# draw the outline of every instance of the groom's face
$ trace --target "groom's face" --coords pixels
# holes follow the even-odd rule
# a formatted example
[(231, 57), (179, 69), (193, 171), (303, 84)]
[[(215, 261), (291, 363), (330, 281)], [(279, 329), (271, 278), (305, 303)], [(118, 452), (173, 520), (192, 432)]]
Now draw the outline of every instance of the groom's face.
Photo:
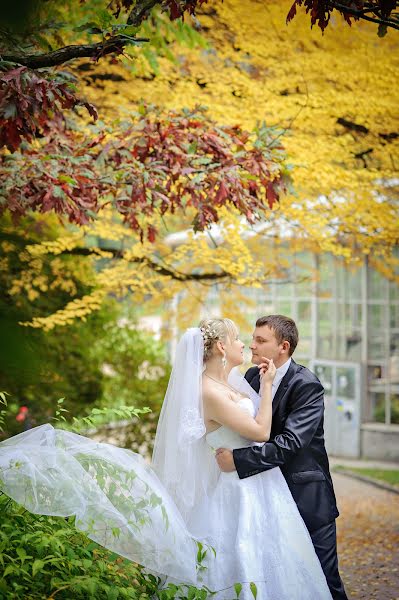
[(249, 346), (252, 352), (252, 364), (260, 364), (262, 361), (262, 356), (272, 360), (276, 363), (278, 363), (281, 356), (281, 344), (278, 343), (273, 330), (266, 325), (256, 328), (254, 332), (252, 342)]

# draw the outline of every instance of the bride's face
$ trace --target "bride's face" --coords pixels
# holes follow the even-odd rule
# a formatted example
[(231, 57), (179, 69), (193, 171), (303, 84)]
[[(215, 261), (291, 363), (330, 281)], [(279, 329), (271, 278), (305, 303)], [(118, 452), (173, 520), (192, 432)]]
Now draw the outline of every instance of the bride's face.
[(229, 364), (233, 367), (242, 364), (244, 360), (243, 352), (245, 345), (239, 338), (238, 331), (236, 335), (233, 339), (228, 338), (227, 343), (226, 341), (225, 347), (226, 357)]

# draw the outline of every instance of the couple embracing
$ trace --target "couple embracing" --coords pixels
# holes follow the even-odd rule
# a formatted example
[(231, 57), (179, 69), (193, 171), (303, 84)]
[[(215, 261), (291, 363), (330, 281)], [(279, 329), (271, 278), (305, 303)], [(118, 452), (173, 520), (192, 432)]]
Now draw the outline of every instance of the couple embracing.
[[(258, 318), (251, 346), (253, 366), (242, 379), (234, 368), (243, 363), (243, 346), (234, 323), (228, 319), (207, 319), (184, 333), (178, 345), (174, 364), (158, 425), (151, 468), (135, 453), (44, 425), (0, 443), (0, 489), (32, 511), (41, 514), (76, 515), (76, 525), (101, 544), (157, 573), (167, 576), (166, 582), (189, 582), (216, 592), (212, 597), (218, 600), (229, 600), (235, 583), (242, 583), (241, 599), (249, 600), (256, 584), (258, 600), (341, 600), (347, 599), (338, 570), (335, 522), (338, 512), (324, 443), (323, 426), (324, 402), (322, 385), (308, 369), (295, 363), (292, 356), (299, 339), (295, 321), (280, 315)], [(203, 567), (199, 571), (196, 563), (199, 542), (202, 549)], [(137, 527), (139, 508), (146, 513)], [(117, 525), (118, 537), (108, 535)], [(101, 464), (101, 478), (95, 471)]]

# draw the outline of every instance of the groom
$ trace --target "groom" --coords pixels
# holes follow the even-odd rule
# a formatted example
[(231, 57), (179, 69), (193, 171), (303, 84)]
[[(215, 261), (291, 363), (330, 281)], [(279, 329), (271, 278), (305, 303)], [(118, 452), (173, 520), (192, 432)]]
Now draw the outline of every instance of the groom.
[[(217, 459), (220, 469), (227, 472), (237, 470), (240, 479), (251, 476), (279, 466), (285, 478), (302, 517), (308, 529), (321, 564), (331, 593), (334, 600), (348, 600), (339, 574), (337, 553), (335, 520), (338, 513), (324, 440), (323, 422), (324, 416), (324, 389), (315, 375), (306, 368), (295, 363), (291, 357), (298, 343), (298, 331), (294, 320), (281, 315), (270, 315), (258, 319), (250, 348), (252, 352), (252, 362), (256, 365), (261, 364), (264, 358), (273, 359), (277, 372), (272, 386), (273, 402), (273, 416), (270, 440), (261, 446), (255, 446), (231, 451), (222, 448), (217, 450)], [(259, 370), (257, 366), (248, 369), (245, 378), (255, 391), (259, 393), (260, 381)]]

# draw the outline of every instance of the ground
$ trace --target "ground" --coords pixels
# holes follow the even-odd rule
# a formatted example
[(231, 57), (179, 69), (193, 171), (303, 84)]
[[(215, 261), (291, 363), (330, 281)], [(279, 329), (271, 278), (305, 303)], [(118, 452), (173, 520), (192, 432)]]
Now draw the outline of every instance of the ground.
[(333, 476), (337, 499), (341, 515), (337, 520), (338, 538), (338, 548), (341, 574), (350, 600), (399, 600), (399, 494), (395, 494), (336, 473)]

